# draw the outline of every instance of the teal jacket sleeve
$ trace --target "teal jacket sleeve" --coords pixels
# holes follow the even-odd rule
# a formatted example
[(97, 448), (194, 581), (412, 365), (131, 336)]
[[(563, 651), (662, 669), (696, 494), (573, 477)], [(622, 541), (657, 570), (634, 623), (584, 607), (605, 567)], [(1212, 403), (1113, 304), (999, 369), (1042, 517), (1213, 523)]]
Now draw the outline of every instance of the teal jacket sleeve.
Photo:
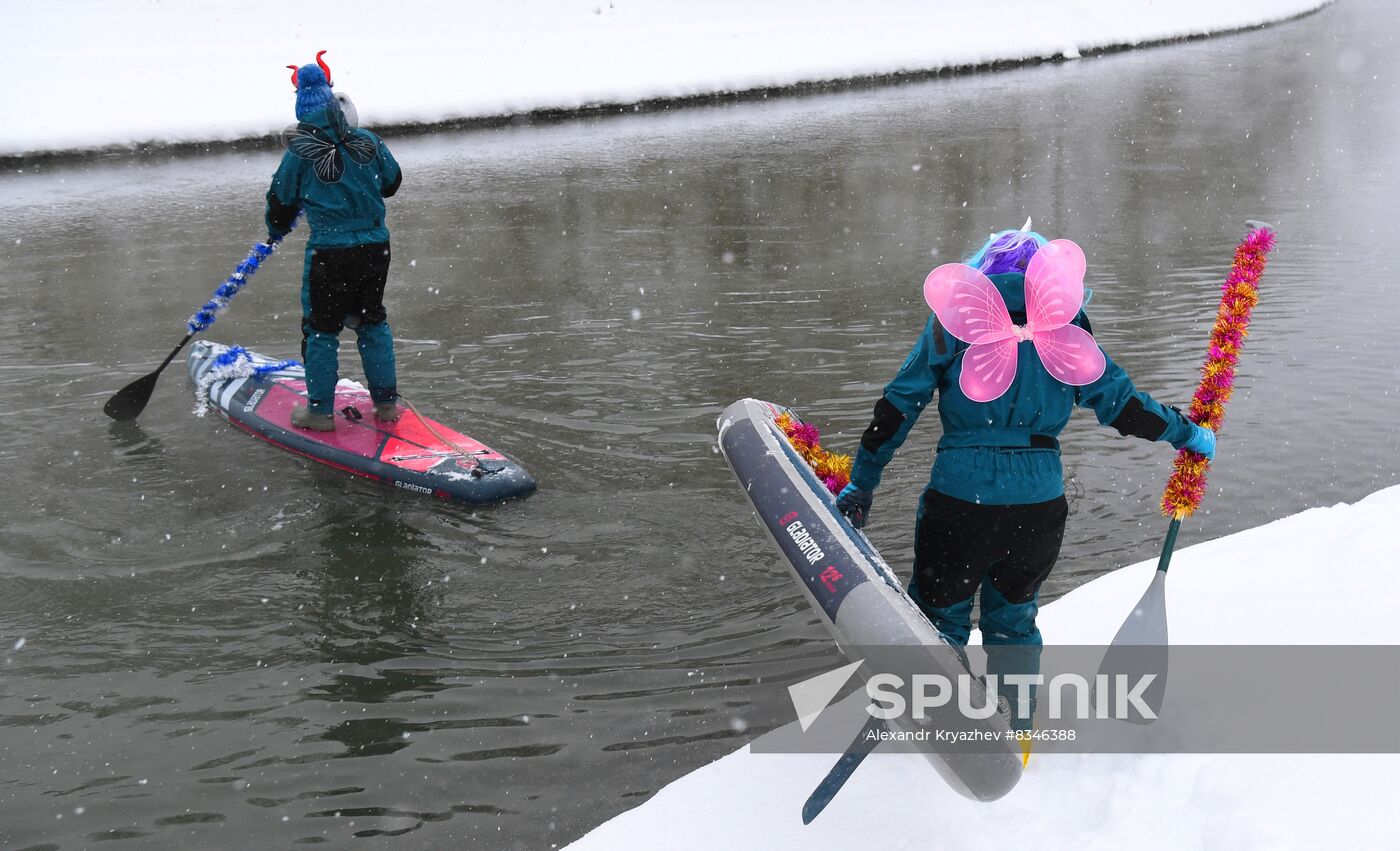
[(387, 145), (380, 139), (378, 149), (380, 184), (380, 195), (385, 198), (392, 197), (400, 188), (402, 180), (402, 170), (390, 151)]
[[(1076, 388), (1075, 401), (1077, 405), (1092, 409), (1101, 424), (1115, 428), (1120, 434), (1155, 441), (1166, 441), (1179, 450), (1194, 434), (1194, 425), (1177, 410), (1163, 405), (1144, 392), (1137, 390), (1125, 370), (1115, 362), (1104, 352), (1106, 367), (1102, 376), (1090, 384)], [(1076, 323), (1087, 329), (1087, 319), (1082, 312)]]
[(300, 159), (289, 151), (284, 154), (280, 164), (273, 176), (266, 198), (265, 222), (270, 237), (276, 241), (289, 233), (300, 210), (301, 178), (303, 172)]
[(904, 441), (920, 415), (930, 403), (947, 367), (948, 337), (940, 348), (935, 339), (943, 335), (932, 313), (924, 330), (893, 380), (887, 384), (880, 399), (876, 402), (872, 422), (863, 434), (853, 462), (851, 481), (855, 486), (872, 492), (879, 484), (884, 468)]

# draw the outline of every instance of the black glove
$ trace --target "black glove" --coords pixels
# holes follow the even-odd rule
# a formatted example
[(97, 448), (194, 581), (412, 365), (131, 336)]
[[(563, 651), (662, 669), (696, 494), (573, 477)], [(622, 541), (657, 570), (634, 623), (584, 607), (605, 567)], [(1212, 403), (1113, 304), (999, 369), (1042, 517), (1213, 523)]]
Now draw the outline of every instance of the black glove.
[(859, 529), (864, 527), (868, 519), (873, 499), (873, 493), (862, 489), (852, 484), (847, 484), (837, 496), (835, 506), (849, 521), (853, 527)]

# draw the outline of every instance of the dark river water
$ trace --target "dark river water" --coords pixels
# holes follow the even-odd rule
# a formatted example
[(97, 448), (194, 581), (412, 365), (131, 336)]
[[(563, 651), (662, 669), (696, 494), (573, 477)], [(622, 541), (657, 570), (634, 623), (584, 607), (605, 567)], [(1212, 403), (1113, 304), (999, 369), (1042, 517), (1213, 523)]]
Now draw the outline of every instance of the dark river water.
[[(965, 256), (990, 230), (1022, 224), (1085, 246), (1096, 336), (1143, 388), (1169, 403), (1189, 401), (1222, 281), (1248, 216), (1280, 228), (1203, 511), (1186, 524), (1184, 545), (1400, 483), (1400, 317), (1390, 252), (1400, 186), (1400, 94), (1394, 62), (1400, 10), (1384, 2), (1345, 2), (1273, 29), (1071, 62), (878, 87), (545, 125), (388, 138), (407, 176), (391, 207), (395, 259), (387, 305), (398, 336), (401, 390), (421, 409), (517, 457), (541, 482), (531, 499), (474, 512), (353, 480), (257, 442), (218, 419), (193, 417), (191, 388), (177, 364), (135, 427), (115, 427), (99, 410), (110, 393), (150, 369), (183, 333), (183, 322), (261, 234), (262, 195), (279, 152), (153, 156), (12, 167), (0, 179), (0, 458), (0, 844), (13, 848), (152, 847), (544, 847), (565, 843), (766, 728), (783, 683), (828, 667), (836, 656), (715, 449), (715, 417), (728, 402), (750, 395), (796, 406), (834, 449), (849, 451), (926, 317), (919, 286), (932, 265)], [(1166, 525), (1155, 506), (1173, 454), (1164, 446), (1122, 439), (1081, 411), (1063, 436), (1073, 509), (1062, 561), (1044, 591), (1048, 600), (1111, 569), (1154, 556)], [(207, 336), (281, 356), (296, 356), (300, 244), (273, 258)], [(908, 571), (914, 511), (939, 431), (929, 416), (887, 471), (868, 532), (897, 569)]]

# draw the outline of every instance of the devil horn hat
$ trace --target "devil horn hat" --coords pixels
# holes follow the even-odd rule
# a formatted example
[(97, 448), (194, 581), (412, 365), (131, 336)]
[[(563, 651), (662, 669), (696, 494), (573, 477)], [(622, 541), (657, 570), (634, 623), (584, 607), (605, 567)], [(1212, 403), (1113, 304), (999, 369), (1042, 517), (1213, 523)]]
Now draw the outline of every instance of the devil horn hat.
[[(332, 86), (334, 85), (331, 71), (327, 63), (322, 59), (323, 55), (329, 50), (320, 50), (316, 55), (316, 62), (326, 76), (327, 85)], [(294, 65), (287, 66), (292, 72), (290, 79), (294, 89), (297, 85), (298, 66)]]

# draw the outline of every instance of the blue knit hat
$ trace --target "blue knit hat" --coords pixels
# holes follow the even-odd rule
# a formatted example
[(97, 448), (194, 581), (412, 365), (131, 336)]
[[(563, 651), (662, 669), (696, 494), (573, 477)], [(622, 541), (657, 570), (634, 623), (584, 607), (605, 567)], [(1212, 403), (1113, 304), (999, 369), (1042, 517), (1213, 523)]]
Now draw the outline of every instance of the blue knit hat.
[(310, 115), (326, 108), (336, 100), (331, 90), (330, 70), (321, 57), (326, 51), (318, 51), (315, 64), (307, 64), (298, 68), (291, 66), (294, 70), (292, 81), (297, 90), (295, 113), (298, 120), (303, 120)]

